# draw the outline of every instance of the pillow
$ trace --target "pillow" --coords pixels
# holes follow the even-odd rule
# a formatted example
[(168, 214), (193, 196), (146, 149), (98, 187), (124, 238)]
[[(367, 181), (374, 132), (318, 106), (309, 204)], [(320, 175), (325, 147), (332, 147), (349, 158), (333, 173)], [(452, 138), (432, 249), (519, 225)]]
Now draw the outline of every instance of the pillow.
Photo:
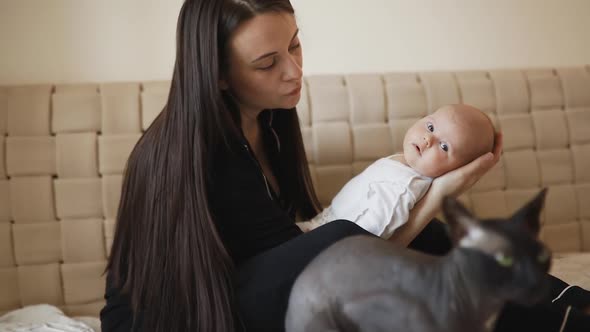
[(100, 319), (96, 317), (86, 316), (75, 316), (71, 318), (76, 321), (84, 323), (90, 327), (96, 332), (101, 332), (101, 324)]
[(29, 306), (9, 312), (0, 317), (0, 331), (11, 332), (96, 332), (84, 323), (74, 320), (64, 315), (62, 311), (57, 307), (46, 304)]

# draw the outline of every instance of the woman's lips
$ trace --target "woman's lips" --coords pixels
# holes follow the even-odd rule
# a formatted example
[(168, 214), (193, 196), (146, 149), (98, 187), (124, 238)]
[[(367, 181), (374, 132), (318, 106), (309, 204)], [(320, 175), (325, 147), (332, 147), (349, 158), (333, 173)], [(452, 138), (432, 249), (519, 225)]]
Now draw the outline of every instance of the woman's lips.
[(301, 86), (300, 86), (296, 88), (287, 94), (289, 96), (291, 96), (299, 94), (301, 89)]

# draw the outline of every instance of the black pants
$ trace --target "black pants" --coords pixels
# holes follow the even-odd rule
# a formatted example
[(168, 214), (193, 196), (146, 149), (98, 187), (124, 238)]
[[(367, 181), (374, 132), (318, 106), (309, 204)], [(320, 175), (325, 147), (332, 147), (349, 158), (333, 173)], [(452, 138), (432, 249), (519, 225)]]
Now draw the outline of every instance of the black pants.
[(341, 220), (336, 220), (307, 233), (301, 235), (268, 251), (254, 257), (238, 267), (237, 295), (241, 314), (241, 319), (247, 331), (284, 331), (284, 322), (291, 288), (299, 274), (308, 263), (324, 249), (339, 240), (349, 236), (363, 234), (372, 235), (352, 222)]
[[(284, 331), (284, 321), (291, 287), (299, 274), (310, 261), (325, 248), (337, 241), (350, 235), (371, 234), (352, 222), (341, 220), (329, 223), (285, 243), (251, 259), (238, 267), (238, 278), (237, 291), (242, 323), (247, 331)], [(500, 332), (518, 331), (559, 332), (568, 306), (546, 303), (529, 308), (508, 304), (500, 316), (495, 331)], [(443, 255), (451, 249), (451, 244), (441, 221), (433, 220), (408, 247), (434, 255)], [(590, 331), (589, 318), (574, 310), (569, 311), (570, 318), (564, 331)], [(556, 278), (552, 278), (553, 299), (568, 285)], [(587, 296), (578, 303), (587, 300), (590, 305), (590, 297)]]

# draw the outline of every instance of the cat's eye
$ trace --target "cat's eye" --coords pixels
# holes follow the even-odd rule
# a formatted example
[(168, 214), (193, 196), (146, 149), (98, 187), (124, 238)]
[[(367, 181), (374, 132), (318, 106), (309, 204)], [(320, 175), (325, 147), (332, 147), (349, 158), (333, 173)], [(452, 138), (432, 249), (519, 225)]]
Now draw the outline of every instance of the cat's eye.
[(495, 258), (499, 265), (503, 266), (504, 267), (511, 267), (514, 263), (513, 257), (509, 255), (507, 255), (503, 253), (497, 253), (495, 256)]
[(538, 254), (537, 259), (539, 263), (547, 263), (550, 257), (550, 254), (548, 250), (546, 249), (544, 249)]

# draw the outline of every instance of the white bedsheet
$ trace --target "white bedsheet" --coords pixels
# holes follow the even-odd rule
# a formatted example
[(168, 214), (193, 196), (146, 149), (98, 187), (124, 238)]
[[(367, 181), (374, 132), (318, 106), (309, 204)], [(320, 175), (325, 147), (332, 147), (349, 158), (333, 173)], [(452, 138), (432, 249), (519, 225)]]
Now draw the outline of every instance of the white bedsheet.
[(0, 317), (0, 331), (5, 332), (95, 332), (93, 329), (84, 323), (65, 316), (63, 312), (57, 307), (45, 304), (29, 306), (9, 312)]

